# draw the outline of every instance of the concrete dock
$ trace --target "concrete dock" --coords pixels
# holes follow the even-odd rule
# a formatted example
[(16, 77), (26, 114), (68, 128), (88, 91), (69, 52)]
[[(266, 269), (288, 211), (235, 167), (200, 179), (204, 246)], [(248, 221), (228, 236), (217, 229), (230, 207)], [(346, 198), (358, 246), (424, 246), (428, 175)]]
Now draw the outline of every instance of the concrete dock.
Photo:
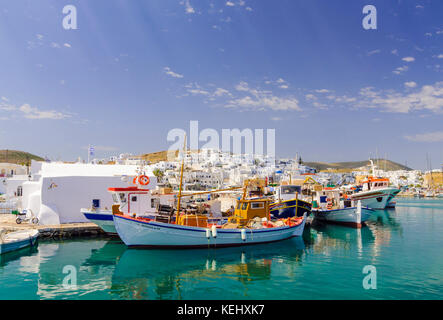
[(39, 238), (44, 238), (48, 239), (55, 238), (63, 238), (82, 237), (84, 236), (89, 237), (94, 236), (105, 235), (102, 229), (93, 223), (73, 223), (57, 225), (35, 225), (27, 222), (23, 222), (20, 224), (16, 224), (16, 215), (10, 214), (0, 214), (0, 227), (9, 231), (15, 231), (27, 229), (37, 229), (39, 232)]

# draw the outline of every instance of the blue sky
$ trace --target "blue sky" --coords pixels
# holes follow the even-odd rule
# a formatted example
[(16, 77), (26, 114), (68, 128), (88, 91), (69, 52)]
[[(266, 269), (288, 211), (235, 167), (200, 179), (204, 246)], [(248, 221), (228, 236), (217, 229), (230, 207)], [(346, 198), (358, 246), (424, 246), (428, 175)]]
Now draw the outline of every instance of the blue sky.
[[(127, 151), (135, 154), (165, 150), (172, 144), (166, 140), (168, 131), (174, 128), (189, 130), (189, 120), (198, 120), (200, 129), (213, 128), (220, 132), (224, 128), (276, 128), (276, 155), (292, 158), (298, 151), (306, 161), (341, 161), (362, 160), (376, 154), (415, 168), (426, 169), (426, 153), (436, 169), (443, 163), (443, 1), (401, 1), (251, 0), (211, 1), (184, 0), (172, 1), (115, 1), (111, 0), (53, 1), (12, 1), (0, 0), (0, 148), (23, 150), (53, 159), (73, 160), (80, 156), (86, 159), (88, 143), (94, 145), (98, 158)], [(77, 9), (78, 30), (64, 30), (62, 7), (72, 3)], [(377, 9), (377, 30), (366, 30), (362, 28), (363, 6), (373, 4)]]

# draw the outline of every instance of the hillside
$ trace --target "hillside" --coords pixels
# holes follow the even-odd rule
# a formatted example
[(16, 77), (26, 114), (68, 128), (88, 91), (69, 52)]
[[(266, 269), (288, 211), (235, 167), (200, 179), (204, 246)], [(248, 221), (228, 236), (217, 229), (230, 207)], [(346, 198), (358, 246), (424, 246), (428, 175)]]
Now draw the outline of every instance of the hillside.
[[(303, 162), (303, 164), (321, 171), (327, 170), (329, 168), (333, 169), (334, 171), (343, 172), (351, 171), (362, 167), (370, 165), (370, 162), (368, 160), (364, 161), (338, 162), (337, 163), (315, 162)], [(383, 159), (379, 159), (377, 160), (373, 160), (375, 165), (379, 168), (387, 171), (404, 170), (413, 170), (410, 168), (395, 162), (389, 160)]]
[[(168, 151), (158, 151), (160, 152), (149, 153), (141, 155), (140, 156), (141, 159), (148, 161), (151, 163), (156, 163), (162, 161), (167, 161), (168, 157)], [(178, 151), (171, 151), (169, 155), (170, 158), (174, 158), (178, 156)]]
[(25, 164), (33, 160), (39, 161), (43, 161), (44, 159), (36, 155), (21, 151), (13, 150), (0, 150), (0, 163), (9, 162), (7, 163), (21, 164)]

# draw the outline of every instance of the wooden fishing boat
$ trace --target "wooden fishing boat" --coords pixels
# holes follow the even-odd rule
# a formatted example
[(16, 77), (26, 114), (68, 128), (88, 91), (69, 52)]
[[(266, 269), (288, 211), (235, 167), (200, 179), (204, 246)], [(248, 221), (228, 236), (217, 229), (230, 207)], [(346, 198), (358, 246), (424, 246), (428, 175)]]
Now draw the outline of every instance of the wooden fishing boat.
[(228, 223), (221, 225), (207, 223), (207, 217), (202, 215), (180, 213), (176, 222), (161, 222), (145, 218), (121, 214), (114, 214), (114, 223), (119, 236), (128, 247), (177, 248), (197, 248), (242, 246), (247, 245), (271, 242), (287, 239), (296, 236), (301, 236), (305, 227), (306, 214), (302, 217), (296, 217), (271, 221), (269, 217), (269, 204), (271, 200), (266, 198), (258, 198), (254, 199), (243, 199), (239, 200), (233, 216), (229, 218)]
[(6, 232), (3, 228), (0, 232), (0, 254), (21, 249), (30, 246), (34, 246), (37, 242), (38, 230), (23, 230), (11, 232)]

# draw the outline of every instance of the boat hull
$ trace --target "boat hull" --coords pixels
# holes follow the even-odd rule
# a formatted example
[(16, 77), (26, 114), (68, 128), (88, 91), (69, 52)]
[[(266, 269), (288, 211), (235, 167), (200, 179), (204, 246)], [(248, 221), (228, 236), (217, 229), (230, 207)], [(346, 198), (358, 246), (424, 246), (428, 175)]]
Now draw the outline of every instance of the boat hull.
[(354, 227), (360, 227), (367, 221), (374, 211), (374, 210), (367, 208), (361, 208), (361, 214), (358, 213), (358, 207), (351, 207), (347, 208), (332, 210), (312, 210), (315, 219), (328, 223), (335, 224), (339, 224)]
[(301, 218), (305, 213), (308, 217), (311, 212), (312, 204), (306, 201), (294, 199), (284, 201), (271, 203), (270, 208), (270, 212), (271, 216), (278, 219), (283, 218), (287, 218), (296, 216)]
[(386, 189), (381, 189), (369, 191), (365, 191), (354, 194), (351, 198), (355, 201), (361, 200), (362, 206), (367, 207), (373, 209), (385, 209), (387, 205), (395, 196), (400, 190), (396, 188), (384, 188)]
[(113, 216), (112, 212), (109, 210), (102, 210), (96, 211), (84, 209), (80, 210), (84, 216), (90, 221), (98, 226), (106, 233), (110, 235), (117, 235), (117, 232), (115, 228)]
[(242, 233), (241, 229), (223, 229), (218, 227), (216, 237), (213, 236), (211, 231), (205, 228), (185, 226), (152, 221), (142, 221), (127, 216), (115, 215), (114, 218), (116, 229), (120, 237), (127, 246), (132, 247), (163, 248), (202, 248), (215, 247), (213, 248), (240, 246), (272, 242), (287, 239), (296, 236), (302, 236), (306, 218), (298, 226), (286, 226), (273, 228), (255, 229), (246, 229), (244, 241), (242, 238)]
[[(0, 242), (0, 254), (2, 254), (13, 251), (21, 249), (27, 247), (36, 245), (38, 236), (38, 230), (30, 230), (28, 231), (22, 231), (12, 232), (6, 235), (6, 239), (2, 242)], [(18, 240), (11, 240), (11, 238), (15, 238)]]

